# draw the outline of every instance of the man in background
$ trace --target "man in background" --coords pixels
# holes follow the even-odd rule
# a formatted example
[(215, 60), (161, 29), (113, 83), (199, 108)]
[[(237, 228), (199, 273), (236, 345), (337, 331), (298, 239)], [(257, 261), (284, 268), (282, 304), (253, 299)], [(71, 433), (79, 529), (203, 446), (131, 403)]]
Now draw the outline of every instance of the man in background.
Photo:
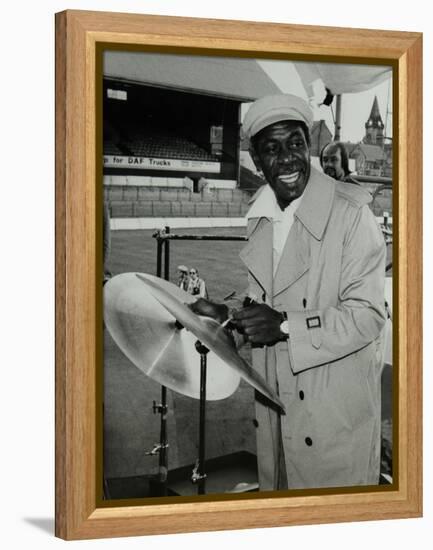
[(178, 284), (177, 282), (178, 287), (185, 291), (186, 293), (188, 290), (189, 281), (188, 274), (188, 267), (184, 265), (180, 265), (177, 267), (178, 275)]
[(331, 142), (324, 146), (320, 154), (320, 164), (325, 174), (339, 181), (359, 185), (359, 182), (353, 178), (349, 169), (349, 163), (347, 151), (342, 142)]
[(192, 295), (203, 298), (208, 298), (205, 281), (201, 277), (200, 279), (198, 271), (196, 268), (192, 267), (189, 272), (189, 281), (188, 285), (187, 292)]

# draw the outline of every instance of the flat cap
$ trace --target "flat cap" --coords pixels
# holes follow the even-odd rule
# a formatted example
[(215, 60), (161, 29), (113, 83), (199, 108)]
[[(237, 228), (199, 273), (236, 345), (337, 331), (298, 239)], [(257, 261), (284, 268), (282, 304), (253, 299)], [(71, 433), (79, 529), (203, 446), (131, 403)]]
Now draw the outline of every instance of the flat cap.
[(179, 265), (177, 268), (178, 271), (185, 272), (186, 272), (187, 274), (188, 270), (187, 266), (183, 265)]
[(289, 94), (278, 94), (263, 97), (255, 101), (250, 107), (245, 116), (243, 123), (243, 131), (246, 138), (250, 139), (261, 130), (270, 125), (285, 120), (294, 120), (304, 122), (310, 130), (313, 123), (313, 113), (307, 102), (297, 96)]

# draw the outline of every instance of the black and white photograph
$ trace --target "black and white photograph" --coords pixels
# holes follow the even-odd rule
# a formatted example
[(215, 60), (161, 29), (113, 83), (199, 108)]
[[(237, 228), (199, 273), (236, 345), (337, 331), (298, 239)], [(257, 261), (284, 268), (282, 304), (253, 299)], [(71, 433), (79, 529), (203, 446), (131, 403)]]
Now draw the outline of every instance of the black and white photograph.
[(290, 491), (373, 487), (385, 489), (393, 484), (394, 387), (393, 358), (393, 71), (391, 66), (209, 56), (106, 49), (103, 54), (102, 94), (103, 210), (103, 498), (108, 501), (204, 495), (235, 495), (268, 492), (290, 495)]

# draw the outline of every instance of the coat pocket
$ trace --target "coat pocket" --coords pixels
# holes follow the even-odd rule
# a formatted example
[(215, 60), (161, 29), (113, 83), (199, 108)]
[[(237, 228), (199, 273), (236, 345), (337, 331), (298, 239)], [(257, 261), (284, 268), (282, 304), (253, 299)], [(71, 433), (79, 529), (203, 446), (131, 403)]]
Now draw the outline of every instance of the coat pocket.
[(373, 399), (368, 380), (368, 374), (371, 368), (371, 353), (361, 350), (336, 363), (329, 365), (330, 371), (330, 382), (328, 387), (334, 395), (334, 400), (332, 400), (332, 404), (338, 417), (345, 419), (345, 423), (349, 425), (353, 431), (376, 415), (381, 414)]

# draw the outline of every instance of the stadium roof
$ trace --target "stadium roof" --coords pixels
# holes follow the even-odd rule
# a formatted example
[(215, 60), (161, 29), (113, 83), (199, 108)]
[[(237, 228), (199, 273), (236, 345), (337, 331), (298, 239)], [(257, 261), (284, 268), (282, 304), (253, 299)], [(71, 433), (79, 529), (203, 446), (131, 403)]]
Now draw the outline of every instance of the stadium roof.
[(104, 62), (103, 73), (105, 78), (138, 84), (203, 94), (241, 101), (251, 101), (268, 94), (282, 93), (280, 89), (254, 59), (208, 57), (187, 55), (175, 55), (140, 52), (109, 51), (104, 53)]

